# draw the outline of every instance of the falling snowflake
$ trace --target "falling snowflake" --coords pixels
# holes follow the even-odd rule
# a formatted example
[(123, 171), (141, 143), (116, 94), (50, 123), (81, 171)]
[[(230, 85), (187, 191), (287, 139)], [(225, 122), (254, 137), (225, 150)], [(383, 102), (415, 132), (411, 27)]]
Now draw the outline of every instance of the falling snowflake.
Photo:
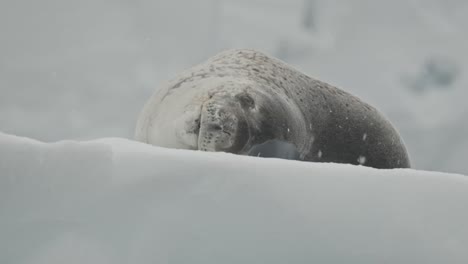
[(364, 156), (359, 156), (357, 160), (360, 165), (366, 164), (365, 163), (366, 161), (366, 157)]

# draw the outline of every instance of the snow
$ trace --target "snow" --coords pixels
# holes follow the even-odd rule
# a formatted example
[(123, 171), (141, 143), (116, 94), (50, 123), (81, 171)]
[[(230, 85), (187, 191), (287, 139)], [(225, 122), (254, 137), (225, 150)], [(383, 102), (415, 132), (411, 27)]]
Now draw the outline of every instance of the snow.
[(155, 147), (120, 138), (107, 138), (89, 141), (62, 141), (54, 143), (45, 143), (30, 139), (0, 133), (0, 263), (100, 263), (360, 263), (468, 263), (468, 212), (465, 207), (468, 200), (468, 178), (461, 175), (404, 169), (380, 170), (358, 166), (271, 159)]
[(366, 157), (364, 156), (359, 156), (357, 160), (360, 165), (364, 165), (366, 161)]

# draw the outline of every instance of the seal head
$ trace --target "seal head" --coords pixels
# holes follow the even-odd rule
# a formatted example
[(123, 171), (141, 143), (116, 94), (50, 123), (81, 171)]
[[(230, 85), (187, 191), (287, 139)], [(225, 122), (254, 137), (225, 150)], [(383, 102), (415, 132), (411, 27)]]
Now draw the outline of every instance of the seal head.
[[(304, 129), (293, 129), (299, 127), (301, 122), (303, 127), (305, 124), (304, 119), (292, 110), (289, 102), (279, 100), (280, 97), (259, 92), (247, 86), (246, 88), (236, 93), (228, 92), (230, 93), (219, 92), (214, 94), (206, 101), (202, 105), (200, 117), (200, 124), (198, 138), (198, 149), (205, 151), (220, 151), (241, 154), (248, 154), (252, 147), (270, 140), (297, 142), (300, 137), (305, 138), (308, 136), (303, 133)], [(307, 148), (303, 148), (304, 156)]]

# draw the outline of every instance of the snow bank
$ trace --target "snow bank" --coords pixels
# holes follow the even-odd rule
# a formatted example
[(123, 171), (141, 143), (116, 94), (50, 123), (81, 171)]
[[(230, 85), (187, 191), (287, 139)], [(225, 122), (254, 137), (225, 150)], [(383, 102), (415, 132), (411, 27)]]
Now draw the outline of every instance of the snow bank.
[(0, 133), (0, 263), (236, 263), (468, 263), (468, 178), (461, 175), (409, 170), (379, 170), (348, 165), (316, 164), (294, 161), (238, 156), (228, 154), (164, 149), (122, 139), (105, 139), (86, 142), (65, 141), (49, 144)]

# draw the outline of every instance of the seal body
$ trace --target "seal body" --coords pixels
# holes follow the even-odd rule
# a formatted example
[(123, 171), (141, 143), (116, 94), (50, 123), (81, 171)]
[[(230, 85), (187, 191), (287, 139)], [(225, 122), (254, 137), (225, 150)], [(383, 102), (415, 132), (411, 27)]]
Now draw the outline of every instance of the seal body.
[[(157, 91), (146, 104), (138, 120), (135, 136), (137, 140), (151, 144), (165, 147), (211, 151), (221, 151), (246, 155), (253, 154), (261, 157), (261, 150), (277, 150), (283, 146), (288, 148), (278, 153), (290, 153), (285, 156), (304, 161), (346, 163), (381, 168), (409, 168), (410, 162), (403, 141), (396, 130), (386, 118), (373, 107), (347, 92), (308, 76), (281, 61), (254, 50), (230, 50), (221, 53), (183, 73)], [(264, 156), (272, 156), (270, 152)]]

